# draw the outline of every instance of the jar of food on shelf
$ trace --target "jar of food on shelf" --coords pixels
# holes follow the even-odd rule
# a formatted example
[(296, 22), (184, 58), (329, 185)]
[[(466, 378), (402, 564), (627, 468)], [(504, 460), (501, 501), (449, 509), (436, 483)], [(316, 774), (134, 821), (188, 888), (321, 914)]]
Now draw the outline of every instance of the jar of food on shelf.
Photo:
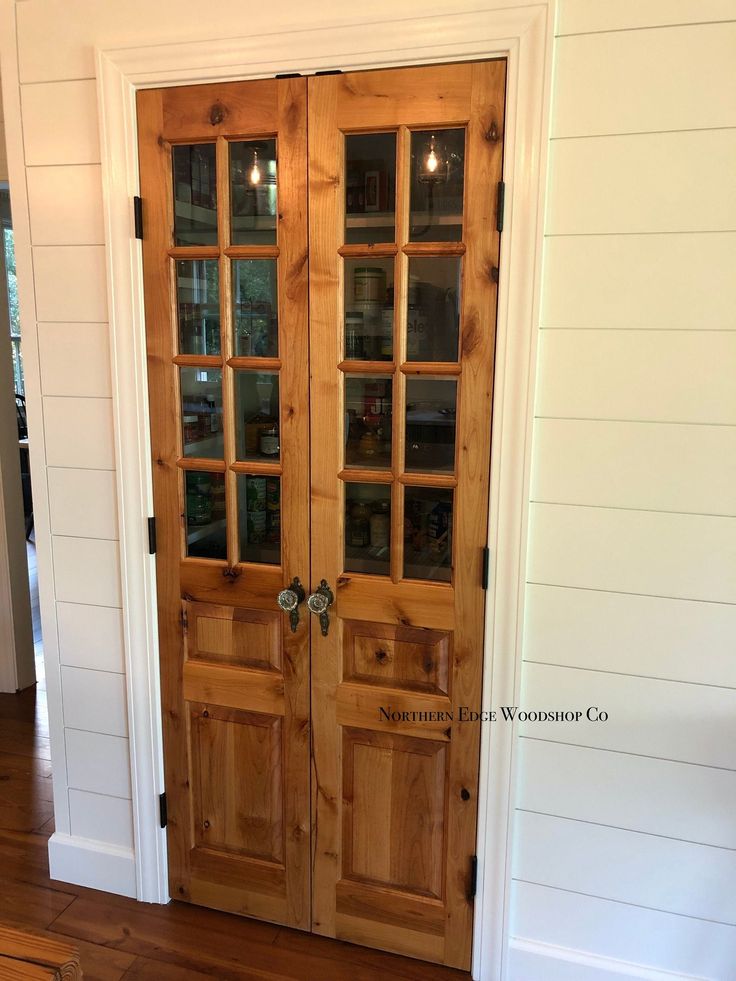
[(219, 479), (214, 482), (212, 486), (212, 520), (221, 520), (225, 518), (226, 514), (226, 498), (225, 483), (224, 479)]
[(361, 435), (358, 448), (359, 455), (363, 458), (370, 459), (376, 456), (380, 453), (382, 445), (381, 439), (376, 431), (372, 429), (369, 429)]
[(260, 452), (263, 456), (276, 457), (279, 455), (279, 431), (278, 426), (274, 425), (261, 430), (259, 444)]
[(270, 543), (278, 543), (280, 540), (280, 526), (281, 522), (280, 501), (280, 485), (278, 477), (266, 477), (266, 541)]
[(346, 311), (345, 318), (345, 360), (359, 360), (364, 358), (363, 340), (364, 328), (362, 311)]
[(196, 415), (184, 415), (182, 420), (183, 424), (183, 436), (184, 444), (188, 445), (197, 441), (200, 437), (199, 417)]
[(370, 520), (371, 510), (368, 504), (364, 502), (355, 502), (352, 506), (350, 512), (350, 520), (348, 526), (348, 545), (355, 547), (367, 547), (370, 543)]
[(212, 522), (213, 505), (211, 491), (211, 477), (207, 474), (199, 474), (188, 482), (187, 491), (187, 520), (189, 525), (195, 525), (200, 526)]
[(261, 544), (265, 541), (266, 533), (266, 477), (246, 477), (247, 529), (247, 542), (251, 544)]
[(388, 547), (390, 538), (390, 505), (388, 500), (383, 500), (375, 503), (373, 507), (373, 512), (370, 517), (370, 543), (373, 548), (383, 548)]
[(356, 301), (375, 301), (382, 304), (386, 293), (386, 271), (379, 267), (357, 267), (354, 274), (354, 297)]
[(391, 360), (393, 356), (393, 335), (394, 313), (394, 292), (393, 287), (388, 287), (386, 298), (382, 309), (380, 334), (379, 343), (379, 354), (381, 360)]

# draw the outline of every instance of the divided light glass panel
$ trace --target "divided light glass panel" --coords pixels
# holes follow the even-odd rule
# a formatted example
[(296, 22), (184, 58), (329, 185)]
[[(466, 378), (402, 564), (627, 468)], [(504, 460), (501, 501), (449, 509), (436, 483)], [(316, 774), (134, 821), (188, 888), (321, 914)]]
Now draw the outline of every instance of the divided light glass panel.
[(240, 259), (232, 261), (232, 298), (233, 310), (234, 354), (240, 357), (278, 357), (277, 259)]
[(277, 206), (277, 160), (275, 139), (262, 139), (230, 143), (231, 241), (233, 245), (276, 245)]
[(452, 552), (453, 489), (406, 486), (405, 491), (404, 552), (404, 578), (449, 582), (451, 578)]
[(391, 465), (392, 443), (392, 377), (345, 376), (345, 466), (368, 469), (389, 469)]
[(238, 519), (239, 527), (240, 561), (264, 564), (280, 564), (281, 556), (281, 477), (268, 475), (237, 474)]
[(186, 556), (223, 560), (227, 559), (225, 475), (221, 473), (187, 471), (183, 473), (185, 484), (186, 552)]
[(187, 368), (180, 368), (181, 417), (183, 453), (185, 457), (189, 457), (221, 460), (224, 456), (222, 383), (222, 370), (209, 368)]
[(217, 221), (216, 151), (214, 143), (191, 145), (177, 145), (172, 148), (172, 159), (174, 202), (174, 242), (176, 246), (209, 246), (218, 244)]
[(238, 460), (260, 460), (277, 462), (280, 457), (279, 375), (275, 373), (263, 373), (252, 371), (235, 371), (235, 391), (236, 417), (235, 422), (236, 444), (236, 455)]
[(409, 276), (407, 322), (407, 362), (457, 362), (458, 356), (462, 262), (461, 257), (412, 257), (409, 261)]
[(406, 432), (405, 451), (406, 471), (432, 473), (438, 472), (453, 473), (455, 463), (455, 448), (457, 383), (455, 379), (407, 378), (406, 389)]
[(366, 133), (345, 136), (345, 244), (375, 244), (395, 241), (396, 153), (396, 133)]
[(344, 567), (346, 571), (388, 576), (390, 572), (391, 518), (391, 486), (382, 484), (345, 482), (345, 548)]
[(411, 137), (410, 230), (410, 242), (461, 241), (464, 187), (465, 129), (413, 131)]
[(393, 357), (394, 282), (394, 259), (369, 258), (371, 259), (344, 259), (345, 360), (391, 361)]
[(179, 337), (179, 353), (197, 355), (220, 355), (220, 337), (219, 282), (218, 260), (177, 260), (176, 265), (177, 302)]

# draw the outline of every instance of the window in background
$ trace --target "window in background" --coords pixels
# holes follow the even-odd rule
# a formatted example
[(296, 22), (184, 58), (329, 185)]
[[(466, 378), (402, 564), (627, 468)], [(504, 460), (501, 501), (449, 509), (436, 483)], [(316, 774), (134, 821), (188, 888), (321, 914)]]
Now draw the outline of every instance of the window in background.
[(12, 349), (14, 381), (16, 394), (24, 394), (24, 385), (21, 346), (21, 334), (13, 233), (11, 222), (10, 202), (8, 189), (0, 189), (0, 226), (2, 230), (2, 244), (4, 252), (4, 264), (6, 272), (10, 330)]

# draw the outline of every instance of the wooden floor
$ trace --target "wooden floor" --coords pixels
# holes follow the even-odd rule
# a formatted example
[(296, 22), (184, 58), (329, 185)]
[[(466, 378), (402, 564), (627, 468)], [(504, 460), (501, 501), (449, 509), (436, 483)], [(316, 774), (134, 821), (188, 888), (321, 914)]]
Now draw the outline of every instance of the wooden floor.
[(46, 842), (53, 829), (53, 816), (45, 682), (41, 661), (38, 686), (17, 695), (0, 695), (0, 922), (74, 939), (79, 947), (86, 981), (118, 981), (123, 978), (150, 981), (198, 981), (215, 978), (225, 981), (375, 981), (469, 979), (466, 974), (416, 961), (184, 904), (151, 906), (49, 879)]

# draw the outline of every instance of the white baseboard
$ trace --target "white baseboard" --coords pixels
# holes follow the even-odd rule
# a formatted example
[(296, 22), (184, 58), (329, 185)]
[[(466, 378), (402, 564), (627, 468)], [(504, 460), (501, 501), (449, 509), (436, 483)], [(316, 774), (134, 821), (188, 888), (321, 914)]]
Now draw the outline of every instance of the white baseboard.
[(642, 981), (703, 981), (702, 978), (665, 971), (590, 953), (512, 937), (509, 943), (507, 970), (505, 975), (506, 981), (614, 981), (625, 978), (633, 978)]
[(49, 853), (50, 875), (53, 879), (134, 898), (137, 894), (135, 862), (133, 850), (94, 840), (67, 835), (56, 832), (49, 840)]

